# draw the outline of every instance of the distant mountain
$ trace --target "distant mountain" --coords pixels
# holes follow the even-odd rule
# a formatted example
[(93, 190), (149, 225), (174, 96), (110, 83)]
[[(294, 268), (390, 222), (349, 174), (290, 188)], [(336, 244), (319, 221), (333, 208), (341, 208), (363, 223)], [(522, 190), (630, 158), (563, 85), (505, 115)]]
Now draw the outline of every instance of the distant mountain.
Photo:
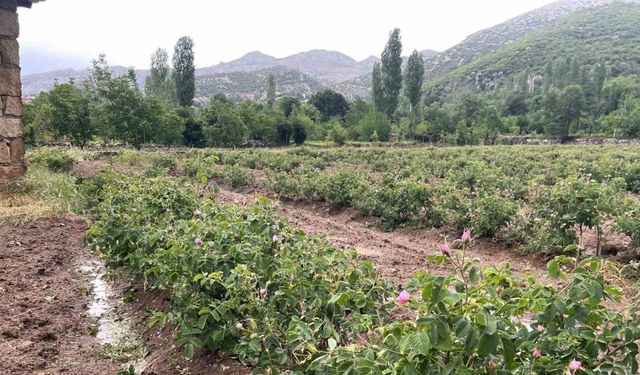
[[(89, 69), (76, 70), (72, 69), (62, 69), (44, 73), (30, 74), (22, 76), (22, 95), (27, 98), (35, 96), (44, 91), (50, 91), (56, 82), (61, 83), (66, 83), (72, 80), (76, 82), (81, 82), (87, 78), (89, 74)], [(149, 70), (135, 70), (137, 77), (138, 87), (143, 88), (145, 80), (149, 73)], [(111, 66), (111, 71), (117, 75), (124, 75), (130, 69), (122, 66)]]
[(206, 103), (214, 95), (219, 93), (224, 94), (230, 101), (257, 100), (266, 100), (268, 81), (269, 74), (273, 74), (276, 78), (277, 96), (293, 96), (305, 100), (315, 93), (327, 88), (315, 78), (300, 71), (283, 66), (276, 66), (256, 71), (233, 71), (226, 73), (217, 73), (209, 75), (199, 75), (196, 79), (196, 103)]
[[(197, 100), (202, 102), (206, 96), (222, 92), (235, 101), (245, 98), (261, 98), (265, 93), (268, 74), (276, 74), (278, 90), (284, 95), (291, 95), (304, 99), (315, 92), (328, 88), (336, 89), (350, 99), (369, 96), (371, 81), (370, 74), (375, 63), (381, 60), (373, 55), (359, 62), (342, 53), (323, 50), (313, 50), (279, 59), (257, 51), (251, 52), (238, 59), (209, 67), (196, 69)], [(77, 70), (71, 69), (63, 69), (42, 73), (23, 75), (23, 96), (30, 97), (51, 89), (55, 82), (67, 82), (72, 79), (79, 82), (85, 79), (89, 73), (88, 69)], [(143, 88), (145, 79), (149, 75), (149, 70), (136, 70), (139, 88)], [(117, 74), (126, 74), (127, 68), (113, 65), (112, 70)], [(426, 59), (432, 58), (437, 52), (427, 50), (422, 52)]]
[[(613, 76), (636, 74), (640, 74), (640, 1), (572, 0), (564, 0), (550, 5), (518, 18), (521, 22), (510, 21), (495, 28), (483, 32), (488, 39), (479, 39), (479, 33), (463, 42), (468, 51), (479, 51), (482, 46), (498, 46), (497, 40), (503, 41), (498, 30), (515, 35), (520, 34), (526, 24), (531, 25), (536, 24), (536, 31), (530, 31), (518, 39), (514, 39), (491, 52), (485, 53), (471, 59), (475, 52), (464, 56), (471, 61), (452, 70), (447, 64), (436, 65), (443, 62), (442, 55), (462, 54), (463, 48), (459, 46), (455, 47), (433, 60), (430, 80), (425, 84), (431, 92), (445, 93), (460, 89), (495, 90), (518, 79), (530, 86), (540, 85), (546, 65), (559, 59), (570, 57), (579, 60), (582, 72), (589, 72), (596, 63), (605, 63)], [(542, 20), (547, 20), (552, 18), (556, 20), (544, 26)], [(565, 15), (559, 19), (554, 11)], [(538, 20), (526, 23), (523, 19)], [(468, 41), (477, 40), (473, 43)]]
[(204, 68), (197, 69), (197, 75), (209, 75), (217, 73), (242, 72), (257, 71), (279, 66), (297, 70), (302, 73), (310, 75), (325, 83), (335, 83), (355, 78), (370, 71), (377, 58), (372, 56), (360, 62), (342, 53), (324, 50), (312, 50), (282, 58), (276, 58), (257, 51), (251, 52), (235, 60)]
[(601, 6), (617, 2), (637, 2), (637, 0), (562, 0), (524, 14), (493, 27), (473, 34), (457, 45), (435, 56), (426, 66), (426, 80), (434, 80), (476, 60), (481, 57), (498, 50), (503, 47), (513, 43), (529, 34), (540, 30), (578, 11)]
[(87, 54), (67, 52), (63, 53), (45, 48), (26, 42), (20, 44), (21, 67), (23, 75), (27, 75), (66, 69), (83, 69), (88, 67), (91, 57)]

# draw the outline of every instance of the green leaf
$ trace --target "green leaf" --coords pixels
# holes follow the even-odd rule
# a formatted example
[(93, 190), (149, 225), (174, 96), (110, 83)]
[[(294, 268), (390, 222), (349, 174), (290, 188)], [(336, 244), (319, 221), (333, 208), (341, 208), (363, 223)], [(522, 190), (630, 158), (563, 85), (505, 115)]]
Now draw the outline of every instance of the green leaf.
[(516, 350), (515, 346), (512, 341), (506, 338), (502, 338), (502, 342), (504, 350), (504, 358), (507, 369), (514, 369), (518, 366), (517, 365), (514, 360), (516, 354)]
[(495, 354), (499, 343), (498, 335), (491, 335), (483, 334), (479, 341), (478, 348), (478, 354), (481, 356), (486, 357), (492, 354)]
[(480, 274), (477, 268), (476, 267), (472, 267), (469, 272), (469, 280), (474, 284), (478, 283), (480, 279)]
[(194, 357), (194, 353), (195, 349), (193, 344), (189, 343), (185, 346), (185, 355), (188, 359), (192, 359)]

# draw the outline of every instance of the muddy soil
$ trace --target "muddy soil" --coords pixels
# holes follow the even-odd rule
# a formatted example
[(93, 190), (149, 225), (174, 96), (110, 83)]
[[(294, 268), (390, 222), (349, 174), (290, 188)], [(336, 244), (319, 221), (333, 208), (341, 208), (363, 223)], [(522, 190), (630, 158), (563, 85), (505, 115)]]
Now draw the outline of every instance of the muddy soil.
[[(115, 375), (124, 367), (123, 363), (106, 357), (100, 339), (99, 323), (91, 314), (94, 297), (92, 290), (93, 275), (84, 271), (88, 264), (97, 264), (98, 260), (85, 245), (86, 220), (75, 216), (40, 220), (17, 227), (0, 227), (0, 374), (22, 375), (27, 374)], [(169, 301), (162, 294), (131, 287), (126, 281), (121, 280), (113, 285), (113, 298), (120, 299), (127, 295), (135, 296), (132, 302), (121, 304), (122, 319), (132, 321), (132, 336), (141, 336), (146, 354), (144, 374), (164, 375), (177, 374), (204, 375), (247, 375), (250, 371), (232, 360), (222, 359), (211, 353), (199, 353), (193, 361), (185, 359), (181, 348), (175, 347), (175, 331), (171, 328), (150, 328), (146, 320), (154, 311), (168, 309)]]
[(76, 269), (91, 256), (84, 244), (85, 221), (76, 217), (62, 217), (53, 219), (41, 220), (18, 227), (0, 227), (0, 317), (0, 374), (116, 374), (120, 365), (101, 356), (100, 346), (97, 339), (90, 334), (91, 319), (85, 318), (89, 297), (88, 280)]

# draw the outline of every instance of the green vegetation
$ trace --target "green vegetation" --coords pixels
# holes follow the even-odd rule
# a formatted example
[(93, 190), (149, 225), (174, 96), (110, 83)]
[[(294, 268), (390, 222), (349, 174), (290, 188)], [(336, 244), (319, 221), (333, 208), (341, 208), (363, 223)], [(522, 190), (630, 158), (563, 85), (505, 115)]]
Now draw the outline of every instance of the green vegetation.
[[(622, 296), (621, 290), (606, 283), (604, 276), (621, 272), (611, 263), (579, 254), (580, 234), (590, 229), (602, 234), (605, 221), (638, 244), (640, 205), (627, 196), (638, 191), (638, 151), (631, 147), (518, 147), (413, 149), (367, 148), (264, 150), (190, 150), (178, 153), (123, 150), (114, 155), (39, 149), (28, 179), (45, 191), (52, 172), (38, 174), (53, 160), (73, 159), (105, 163), (110, 166), (97, 174), (78, 178), (60, 172), (70, 186), (59, 197), (74, 202), (73, 212), (91, 212), (97, 219), (88, 233), (89, 242), (110, 266), (172, 296), (171, 309), (154, 313), (152, 322), (178, 326), (178, 342), (190, 357), (200, 348), (230, 355), (251, 366), (256, 374), (368, 374), (373, 373), (440, 374), (444, 370), (472, 374), (507, 373), (591, 374), (636, 373), (640, 319), (637, 308), (615, 312), (604, 307)], [(387, 230), (408, 223), (425, 227), (443, 226), (448, 233), (464, 233), (460, 239), (439, 244), (428, 261), (448, 265), (451, 273), (442, 277), (419, 272), (399, 290), (380, 277), (371, 263), (359, 260), (353, 250), (336, 249), (323, 239), (309, 237), (283, 220), (263, 197), (258, 203), (244, 207), (218, 205), (211, 179), (239, 188), (253, 182), (254, 169), (263, 169), (267, 175), (266, 188), (293, 199), (324, 201), (337, 207), (355, 207), (365, 214), (379, 216)], [(529, 251), (566, 254), (548, 262), (549, 277), (561, 280), (558, 287), (540, 284), (534, 277), (517, 278), (508, 263), (496, 268), (485, 268), (466, 253), (482, 235), (520, 245)]]
[(218, 162), (266, 171), (265, 188), (283, 199), (328, 203), (337, 207), (355, 207), (362, 215), (380, 217), (383, 229), (392, 230), (399, 226), (410, 225), (428, 228), (448, 227), (457, 230), (472, 228), (477, 236), (488, 237), (514, 245), (524, 252), (555, 254), (580, 251), (570, 246), (582, 241), (583, 231), (594, 230), (598, 240), (598, 251), (607, 240), (603, 234), (604, 222), (613, 222), (618, 228), (618, 233), (635, 233), (633, 227), (625, 223), (640, 207), (636, 201), (627, 197), (628, 193), (638, 191), (638, 161), (640, 156), (633, 147), (530, 147), (520, 146), (465, 149), (448, 148), (438, 149), (386, 149), (382, 148), (321, 150), (302, 149), (285, 152), (260, 151), (224, 152)]

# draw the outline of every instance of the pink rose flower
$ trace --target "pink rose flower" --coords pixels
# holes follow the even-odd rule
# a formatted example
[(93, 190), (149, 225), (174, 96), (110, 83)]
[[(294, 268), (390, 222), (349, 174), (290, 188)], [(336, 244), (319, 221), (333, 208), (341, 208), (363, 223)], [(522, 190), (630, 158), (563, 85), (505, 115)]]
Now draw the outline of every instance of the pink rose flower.
[(438, 248), (439, 252), (443, 255), (449, 256), (450, 254), (450, 247), (446, 244), (441, 244), (437, 246), (439, 247)]
[(538, 349), (534, 349), (532, 355), (533, 357), (537, 359), (541, 357), (542, 356), (542, 352)]
[(266, 297), (266, 296), (268, 292), (266, 288), (261, 288), (259, 292), (259, 293), (262, 298)]
[(405, 290), (403, 290), (396, 299), (399, 304), (404, 304), (410, 301), (410, 294)]
[(471, 240), (471, 230), (469, 229), (465, 229), (463, 232), (463, 233), (460, 240), (462, 241), (460, 242), (467, 242)]
[(498, 366), (496, 362), (493, 359), (488, 362), (488, 367), (491, 369), (496, 369)]
[(581, 362), (574, 360), (572, 360), (569, 364), (569, 369), (575, 371), (583, 368)]
[(198, 238), (196, 238), (194, 242), (196, 246), (202, 246), (203, 242), (202, 239)]
[(536, 329), (538, 333), (542, 334), (543, 333), (545, 332), (545, 328), (541, 325), (538, 325)]
[(197, 218), (201, 216), (201, 210), (198, 208), (196, 208), (194, 212), (193, 216)]

